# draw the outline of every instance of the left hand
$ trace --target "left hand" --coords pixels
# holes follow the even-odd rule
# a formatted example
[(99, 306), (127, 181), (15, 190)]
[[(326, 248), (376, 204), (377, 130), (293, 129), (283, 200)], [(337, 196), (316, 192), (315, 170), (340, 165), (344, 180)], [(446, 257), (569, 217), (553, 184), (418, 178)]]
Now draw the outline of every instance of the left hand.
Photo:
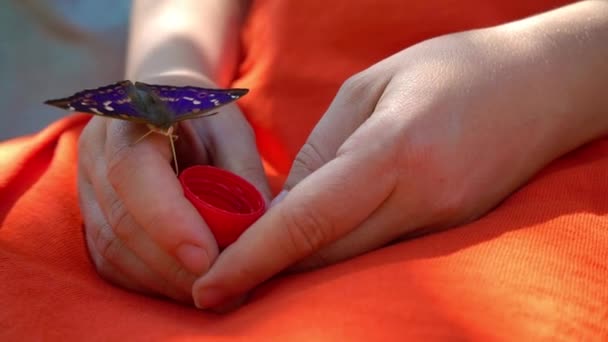
[[(161, 295), (186, 303), (192, 303), (191, 290), (193, 282), (208, 269), (218, 254), (217, 244), (209, 228), (191, 203), (184, 197), (183, 190), (175, 174), (168, 138), (159, 134), (153, 134), (134, 144), (148, 129), (142, 124), (94, 116), (79, 138), (78, 192), (88, 250), (96, 270), (105, 279), (119, 286), (152, 295)], [(181, 168), (196, 164), (213, 165), (230, 171), (248, 180), (268, 199), (270, 192), (256, 146), (253, 131), (235, 102), (220, 109), (221, 113), (208, 117), (180, 122), (176, 144), (177, 158)], [(141, 81), (158, 84), (182, 85), (186, 84), (217, 88), (215, 84), (201, 75), (151, 75)]]
[[(192, 292), (198, 307), (214, 307), (243, 294), (272, 276), (289, 268), (304, 269), (326, 265), (373, 250), (408, 234), (447, 228), (474, 220), (490, 210), (554, 158), (608, 131), (608, 122), (599, 110), (586, 110), (595, 106), (606, 106), (606, 102), (590, 103), (590, 99), (600, 99), (600, 86), (581, 90), (581, 79), (574, 69), (560, 65), (564, 60), (551, 51), (558, 43), (539, 40), (531, 52), (523, 46), (526, 36), (519, 36), (519, 31), (499, 27), (444, 36), (421, 43), (384, 60), (350, 79), (345, 83), (299, 153), (286, 183), (287, 195), (220, 255), (209, 271), (195, 282)], [(589, 52), (587, 58), (597, 58), (594, 52)]]

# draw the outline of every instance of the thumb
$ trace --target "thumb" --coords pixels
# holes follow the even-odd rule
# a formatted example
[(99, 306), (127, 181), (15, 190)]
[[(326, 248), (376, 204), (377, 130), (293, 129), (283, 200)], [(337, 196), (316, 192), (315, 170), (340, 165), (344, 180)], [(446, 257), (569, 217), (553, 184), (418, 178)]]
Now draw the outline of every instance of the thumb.
[[(314, 130), (305, 146), (298, 156), (299, 162), (294, 163), (286, 189), (293, 189), (289, 196), (285, 196), (285, 202), (270, 210), (239, 237), (237, 241), (224, 250), (210, 271), (197, 280), (193, 287), (193, 294), (197, 306), (205, 308), (213, 307), (245, 293), (261, 282), (344, 235), (355, 227), (380, 205), (388, 195), (392, 186), (390, 177), (380, 177), (385, 168), (381, 161), (382, 155), (373, 149), (362, 149), (336, 157), (339, 146), (365, 121), (377, 100), (372, 94), (383, 92), (383, 86), (372, 92), (358, 83), (347, 83), (341, 90), (324, 117)], [(381, 183), (362, 196), (355, 196), (369, 179), (382, 179)], [(315, 157), (309, 160), (309, 151), (313, 151)], [(336, 208), (335, 203), (348, 203)], [(359, 171), (351, 175), (353, 168)]]
[[(394, 177), (385, 177), (387, 165), (386, 159), (378, 150), (378, 144), (371, 147), (353, 151), (335, 158), (305, 179), (292, 190), (282, 203), (271, 209), (242, 234), (236, 241), (225, 249), (216, 260), (207, 273), (195, 281), (192, 292), (196, 305), (200, 308), (208, 308), (223, 304), (244, 294), (267, 279), (347, 234), (373, 213), (388, 197), (394, 187)], [(359, 196), (360, 190), (369, 183), (369, 179), (378, 180), (372, 188), (367, 190), (365, 196)]]
[(335, 158), (338, 150), (351, 134), (369, 118), (389, 81), (378, 78), (370, 78), (363, 74), (358, 74), (348, 79), (341, 87), (325, 114), (317, 124), (295, 158), (284, 186), (284, 191), (273, 201), (273, 205), (279, 202), (285, 195), (286, 191), (290, 190), (302, 180), (328, 162)]

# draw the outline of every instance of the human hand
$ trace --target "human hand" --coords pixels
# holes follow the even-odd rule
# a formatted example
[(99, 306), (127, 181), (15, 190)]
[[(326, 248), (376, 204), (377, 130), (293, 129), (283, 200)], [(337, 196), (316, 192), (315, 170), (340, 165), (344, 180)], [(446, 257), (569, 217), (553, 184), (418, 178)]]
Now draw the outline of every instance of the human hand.
[[(150, 135), (136, 144), (132, 144), (147, 132), (147, 127), (120, 120), (93, 117), (82, 133), (79, 143), (79, 160), (78, 185), (80, 205), (84, 219), (86, 240), (90, 255), (99, 274), (114, 284), (147, 294), (167, 296), (179, 301), (192, 303), (191, 287), (195, 279), (208, 269), (218, 254), (218, 248), (212, 234), (196, 210), (184, 196), (181, 186), (172, 167), (172, 155), (167, 137), (157, 134)], [(218, 115), (182, 122), (177, 132), (178, 138), (176, 145), (180, 169), (193, 164), (211, 164), (238, 174), (252, 183), (269, 199), (269, 191), (251, 128), (235, 103), (221, 108)], [(160, 84), (214, 86), (197, 78), (161, 76), (141, 81)]]
[[(580, 76), (564, 56), (564, 48), (549, 37), (548, 42), (534, 39), (515, 29), (496, 28), (466, 32), (436, 38), (407, 49), (350, 78), (343, 86), (297, 156), (285, 186), (288, 193), (278, 196), (275, 205), (234, 243), (222, 252), (210, 270), (194, 284), (193, 293), (197, 306), (204, 308), (214, 307), (243, 294), (274, 275), (285, 270), (301, 270), (327, 265), (373, 250), (404, 236), (448, 228), (476, 219), (495, 206), (551, 160), (606, 131), (606, 119), (600, 119), (599, 111), (586, 111), (593, 106), (589, 101), (599, 94), (599, 86), (585, 95)], [(597, 55), (579, 53), (581, 57), (598, 61)]]

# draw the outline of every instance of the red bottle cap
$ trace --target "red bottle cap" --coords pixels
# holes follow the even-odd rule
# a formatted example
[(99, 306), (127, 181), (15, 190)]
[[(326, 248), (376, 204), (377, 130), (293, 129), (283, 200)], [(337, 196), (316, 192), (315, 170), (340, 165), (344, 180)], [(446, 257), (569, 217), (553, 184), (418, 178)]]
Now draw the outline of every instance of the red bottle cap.
[(213, 233), (220, 248), (224, 248), (235, 241), (239, 236), (265, 212), (265, 202), (261, 194), (254, 186), (244, 179), (228, 171), (210, 166), (195, 166), (185, 169), (179, 176), (185, 195), (197, 209)]

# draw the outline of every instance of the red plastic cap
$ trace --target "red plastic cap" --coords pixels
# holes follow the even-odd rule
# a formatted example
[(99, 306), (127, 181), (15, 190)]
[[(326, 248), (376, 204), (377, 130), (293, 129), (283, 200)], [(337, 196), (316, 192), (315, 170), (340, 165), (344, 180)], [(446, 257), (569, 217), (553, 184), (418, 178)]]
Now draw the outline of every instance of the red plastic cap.
[(233, 173), (211, 166), (194, 166), (184, 170), (179, 176), (185, 195), (197, 209), (213, 233), (220, 248), (224, 248), (232, 243), (266, 211), (265, 202), (260, 192), (249, 182)]

